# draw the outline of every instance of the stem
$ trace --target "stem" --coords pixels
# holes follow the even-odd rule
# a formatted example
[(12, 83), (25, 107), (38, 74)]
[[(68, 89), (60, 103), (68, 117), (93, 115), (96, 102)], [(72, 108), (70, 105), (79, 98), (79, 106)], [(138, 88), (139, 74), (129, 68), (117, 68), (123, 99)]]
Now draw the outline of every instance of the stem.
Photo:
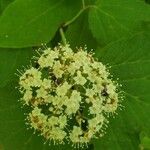
[(71, 24), (76, 21), (76, 19), (87, 9), (95, 7), (91, 5), (86, 6), (86, 8), (83, 4), (84, 7), (75, 15), (77, 16), (75, 16), (70, 20), (63, 25), (63, 27), (65, 27)]
[(60, 28), (59, 32), (60, 30), (60, 33), (62, 40), (63, 45), (65, 46), (67, 43), (63, 29), (64, 28)]
[(94, 7), (96, 6), (92, 5), (85, 6), (85, 1), (83, 0), (82, 1), (83, 8), (76, 14), (77, 15), (72, 18), (72, 19), (68, 21), (59, 29), (62, 40), (63, 45), (65, 46), (67, 43), (67, 39), (66, 41), (65, 35), (63, 29), (65, 27), (66, 27), (71, 24), (75, 22), (78, 17), (87, 9), (92, 8), (96, 8)]
[(85, 0), (82, 0), (82, 6), (84, 10), (85, 7)]

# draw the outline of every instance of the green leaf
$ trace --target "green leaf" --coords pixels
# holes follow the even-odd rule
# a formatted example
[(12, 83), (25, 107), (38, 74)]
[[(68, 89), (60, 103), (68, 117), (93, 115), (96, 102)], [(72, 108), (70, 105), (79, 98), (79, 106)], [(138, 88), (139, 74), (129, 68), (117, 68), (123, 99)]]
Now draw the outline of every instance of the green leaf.
[[(147, 132), (149, 129), (150, 120), (148, 114), (150, 113), (149, 109), (150, 103), (149, 104), (150, 93), (149, 95), (150, 83), (149, 78), (150, 74), (149, 65), (150, 57), (150, 53), (149, 49), (150, 45), (149, 40), (149, 36), (144, 33), (141, 33), (134, 36), (129, 39), (123, 39), (112, 43), (108, 45), (102, 49), (97, 49), (96, 54), (103, 63), (108, 64), (112, 67), (110, 71), (114, 74), (114, 78), (119, 78), (120, 83), (122, 83), (124, 92), (126, 96), (126, 98), (122, 104), (126, 108), (122, 111), (118, 111), (119, 115), (114, 119), (110, 119), (110, 124), (107, 130), (107, 134), (102, 138), (98, 140), (94, 141), (94, 150), (104, 149), (117, 150), (138, 150), (141, 143), (139, 136), (144, 127)], [(21, 107), (20, 103), (17, 101), (19, 98), (19, 94), (14, 87), (17, 85), (16, 80), (9, 80), (6, 85), (0, 88), (0, 121), (0, 144), (3, 149), (10, 150), (10, 149), (17, 150), (31, 150), (35, 149), (39, 150), (44, 149), (46, 150), (51, 149), (67, 149), (71, 149), (69, 145), (55, 147), (53, 146), (43, 145), (44, 140), (36, 135), (34, 135), (32, 130), (27, 131), (26, 128), (23, 114), (25, 111)], [(31, 53), (25, 54), (25, 50), (22, 50), (22, 56), (24, 56), (24, 60), (21, 59), (19, 60), (23, 65), (27, 63)], [(11, 57), (14, 51), (10, 50)], [(9, 67), (7, 67), (5, 72), (9, 71)], [(9, 59), (3, 59), (9, 62)], [(10, 74), (13, 75), (11, 71)]]
[(50, 41), (53, 37), (56, 31), (60, 26), (63, 23), (71, 18), (77, 13), (79, 9), (79, 5), (82, 5), (78, 1), (74, 3), (74, 5), (68, 0), (59, 0), (61, 1), (53, 0), (25, 0), (27, 1), (21, 0), (16, 0), (8, 6), (6, 10), (4, 11), (2, 16), (0, 18), (0, 47), (12, 47), (10, 48), (27, 47), (41, 45), (41, 43), (46, 43)]
[[(97, 56), (102, 62), (111, 66), (110, 72), (112, 73), (115, 79), (119, 78), (119, 81), (122, 85), (122, 89), (124, 92), (125, 100), (121, 103), (126, 108), (122, 111), (118, 111), (119, 115), (113, 120), (111, 120), (106, 136), (101, 139), (96, 141), (94, 145), (98, 148), (101, 147), (102, 149), (119, 150), (135, 150), (139, 149), (140, 141), (139, 137), (140, 133), (143, 129), (147, 132), (149, 131), (150, 119), (149, 120), (150, 108), (149, 110), (150, 104), (150, 95), (149, 91), (150, 87), (150, 53), (149, 49), (150, 45), (150, 36), (142, 32), (128, 39), (123, 39), (113, 42), (102, 49), (101, 48), (97, 49), (96, 54)], [(148, 32), (150, 31), (145, 31)]]
[(24, 65), (26, 69), (30, 62), (33, 52), (35, 56), (35, 52), (30, 48), (26, 49), (0, 49), (0, 121), (0, 149), (3, 150), (31, 150), (35, 149), (38, 150), (45, 149), (43, 150), (48, 150), (52, 148), (54, 150), (67, 150), (71, 149), (69, 144), (62, 147), (61, 145), (55, 147), (52, 143), (50, 147), (49, 144), (50, 143), (44, 144), (45, 140), (41, 137), (38, 136), (38, 133), (34, 134), (34, 130), (27, 130), (28, 126), (24, 123), (26, 123), (24, 113), (26, 112), (26, 108), (22, 108), (22, 104), (17, 101), (20, 99), (20, 95), (19, 91), (14, 87), (18, 87), (18, 77), (13, 73), (17, 73), (17, 69), (22, 70)]
[[(97, 44), (93, 36), (98, 40), (100, 46), (106, 44), (106, 46), (102, 48), (97, 48), (96, 52), (96, 57), (105, 64), (112, 66), (110, 70), (115, 79), (119, 78), (119, 82), (124, 87), (120, 88), (124, 91), (125, 99), (121, 104), (126, 107), (122, 111), (118, 111), (118, 116), (114, 119), (110, 119), (110, 123), (105, 136), (97, 140), (93, 141), (94, 145), (90, 145), (89, 149), (100, 150), (128, 150), (149, 149), (149, 135), (140, 136), (142, 131), (149, 133), (150, 118), (149, 120), (150, 95), (149, 91), (150, 87), (150, 37), (148, 29), (150, 25), (149, 12), (149, 5), (143, 0), (130, 0), (125, 1), (113, 0), (109, 1), (99, 0), (96, 7), (92, 9), (88, 19), (87, 17), (87, 11), (71, 25), (68, 28), (66, 35), (67, 39), (73, 48), (77, 46), (84, 46), (86, 43), (88, 48), (96, 48)], [(67, 0), (56, 1), (56, 0), (16, 0), (7, 7), (0, 19), (0, 47), (11, 47), (11, 49), (7, 49), (0, 48), (0, 149), (5, 150), (47, 150), (51, 149), (56, 150), (69, 150), (73, 148), (69, 145), (59, 146), (48, 145), (49, 143), (44, 144), (44, 139), (43, 138), (33, 134), (33, 130), (27, 130), (28, 125), (25, 125), (25, 115), (24, 117), (25, 108), (21, 108), (22, 105), (18, 101), (20, 95), (15, 87), (19, 85), (17, 83), (18, 78), (13, 74), (17, 72), (16, 69), (22, 70), (23, 66), (30, 64), (30, 58), (34, 52), (32, 48), (20, 49), (12, 49), (14, 47), (22, 47), (35, 46), (39, 45), (43, 42), (47, 42), (52, 39), (56, 31), (61, 24), (67, 20), (70, 20), (79, 10), (79, 3), (81, 6), (81, 1), (72, 3), (71, 1)], [(7, 0), (4, 6), (0, 5), (0, 11), (4, 10), (7, 5)], [(87, 0), (85, 4), (93, 4), (93, 0)], [(121, 38), (128, 34), (133, 36), (129, 38)], [(142, 31), (146, 29), (147, 34)], [(125, 30), (126, 27), (130, 30)], [(89, 27), (88, 24), (88, 20), (89, 19)]]
[(140, 138), (141, 143), (140, 144), (141, 150), (143, 149), (146, 150), (150, 150), (150, 136), (148, 136), (148, 134), (143, 131), (142, 133), (141, 131)]
[(9, 82), (6, 86), (2, 88), (1, 86), (0, 91), (0, 138), (0, 149), (2, 146), (2, 149), (0, 150), (35, 150), (33, 149), (40, 150), (47, 150), (51, 149), (56, 150), (68, 150), (71, 148), (67, 145), (63, 146), (59, 145), (60, 146), (55, 146), (52, 144), (51, 143), (51, 147), (48, 142), (45, 144), (44, 143), (43, 137), (39, 137), (37, 133), (35, 134), (33, 134), (34, 131), (30, 129), (31, 130), (27, 130), (28, 126), (26, 125), (25, 124), (25, 118), (24, 114), (25, 110), (23, 110), (22, 106), (19, 101), (18, 103), (19, 95), (18, 91), (13, 87), (17, 85), (16, 82)]
[(25, 49), (2, 49), (1, 47), (0, 52), (0, 77), (1, 75), (0, 80), (0, 87), (4, 87), (7, 83), (8, 82), (13, 81), (15, 77), (18, 77), (14, 74), (16, 73), (20, 74), (17, 72), (17, 68), (18, 69), (22, 70), (23, 69), (23, 65), (27, 66), (26, 65), (28, 64), (32, 54), (32, 50), (31, 48)]
[(66, 33), (66, 36), (67, 40), (71, 46), (71, 47), (75, 48), (77, 47), (81, 47), (79, 46), (84, 47), (86, 45), (88, 49), (95, 49), (97, 47), (97, 43), (95, 39), (93, 37), (88, 25), (88, 11), (85, 11), (72, 25), (68, 27), (68, 29)]
[(145, 149), (150, 150), (150, 138), (148, 137), (144, 137), (141, 142), (141, 147)]
[[(150, 75), (149, 64), (147, 64), (150, 60), (150, 53), (149, 49), (150, 45), (149, 40), (149, 35), (143, 34), (145, 33), (141, 33), (134, 36), (129, 39), (123, 39), (119, 41), (114, 42), (108, 45), (102, 49), (97, 49), (96, 54), (103, 63), (108, 64), (112, 67), (110, 71), (114, 74), (114, 78), (119, 78), (120, 83), (122, 83), (123, 87), (126, 97), (122, 104), (126, 108), (122, 111), (118, 111), (119, 115), (114, 119), (110, 119), (110, 124), (107, 130), (106, 129), (107, 134), (102, 138), (98, 140), (94, 141), (94, 150), (104, 149), (117, 150), (138, 150), (141, 143), (139, 136), (144, 127), (144, 129), (147, 132), (149, 128), (150, 121), (149, 116), (150, 111), (149, 110), (150, 102), (149, 104), (150, 93), (149, 95), (150, 84), (149, 77)], [(11, 150), (9, 149), (18, 150), (31, 150), (35, 149), (39, 150), (43, 149), (47, 150), (50, 149), (59, 150), (66, 149), (70, 150), (72, 148), (68, 145), (62, 146), (48, 146), (48, 144), (44, 145), (43, 143), (44, 141), (42, 137), (38, 137), (37, 134), (33, 135), (33, 131), (31, 130), (28, 131), (24, 120), (25, 118), (23, 114), (26, 111), (21, 108), (21, 104), (17, 100), (19, 99), (19, 95), (18, 91), (13, 87), (17, 87), (16, 76), (13, 77), (14, 72), (17, 67), (14, 66), (13, 72), (10, 68), (13, 61), (10, 62), (10, 58), (6, 60), (7, 56), (15, 56), (14, 52), (18, 50), (7, 50), (2, 52), (6, 54), (1, 56), (1, 60), (3, 57), (2, 63), (5, 59), (6, 64), (11, 64), (2, 72), (6, 73), (9, 72), (10, 76), (13, 78), (9, 80), (0, 88), (0, 134), (0, 147), (6, 150)], [(25, 65), (29, 63), (29, 58), (31, 55), (31, 51), (23, 49), (25, 50), (20, 50), (22, 54), (16, 64), (21, 63), (19, 64)], [(4, 75), (1, 80), (4, 79)], [(1, 66), (3, 65), (1, 62)]]
[(138, 32), (139, 30), (143, 30), (142, 27), (144, 22), (146, 22), (150, 21), (150, 6), (143, 0), (128, 0), (124, 1), (118, 0), (110, 0), (112, 1), (106, 0), (97, 0), (96, 6), (92, 9), (91, 10), (89, 16), (89, 20), (90, 28), (95, 38), (96, 38), (100, 45), (104, 45), (110, 43), (108, 42), (114, 41), (121, 38), (122, 37), (134, 34)]
[(85, 4), (85, 6), (89, 5), (93, 5), (94, 4), (96, 0), (83, 0)]
[(0, 15), (6, 7), (12, 2), (15, 0), (0, 0)]

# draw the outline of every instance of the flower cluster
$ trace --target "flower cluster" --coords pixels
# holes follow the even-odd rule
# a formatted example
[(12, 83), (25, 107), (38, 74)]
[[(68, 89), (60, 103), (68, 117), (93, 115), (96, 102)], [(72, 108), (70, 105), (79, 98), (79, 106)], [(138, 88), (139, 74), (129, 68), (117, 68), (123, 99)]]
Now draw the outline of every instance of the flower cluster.
[(87, 144), (94, 138), (103, 136), (104, 132), (104, 128), (108, 121), (108, 116), (115, 113), (117, 109), (120, 104), (118, 91), (117, 89), (118, 85), (110, 79), (110, 75), (106, 67), (106, 66), (94, 59), (92, 52), (87, 52), (85, 47), (84, 49), (80, 48), (75, 51), (72, 50), (69, 45), (64, 46), (60, 45), (53, 49), (47, 48), (40, 55), (36, 61), (37, 61), (39, 67), (32, 67), (26, 70), (21, 76), (19, 82), (20, 87), (20, 91), (23, 95), (21, 99), (22, 102), (29, 107), (31, 111), (28, 113), (27, 118), (29, 124), (31, 128), (33, 128), (41, 134), (48, 141), (52, 140), (56, 143), (63, 143), (66, 141), (72, 142), (73, 145), (83, 146)]

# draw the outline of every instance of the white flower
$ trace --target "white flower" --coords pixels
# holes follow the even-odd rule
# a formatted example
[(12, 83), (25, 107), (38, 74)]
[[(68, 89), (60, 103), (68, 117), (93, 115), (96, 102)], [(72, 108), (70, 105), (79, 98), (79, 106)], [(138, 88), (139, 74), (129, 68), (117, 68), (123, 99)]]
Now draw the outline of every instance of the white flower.
[(51, 67), (52, 67), (55, 59), (58, 58), (59, 52), (58, 51), (54, 51), (50, 49), (48, 49), (44, 51), (43, 56), (42, 54), (38, 61), (38, 63), (40, 66), (40, 68)]
[(65, 113), (69, 116), (76, 113), (79, 109), (80, 107), (79, 102), (71, 101), (73, 100), (69, 99), (67, 107), (65, 111)]
[(31, 125), (34, 129), (41, 130), (43, 129), (47, 121), (47, 116), (41, 113), (41, 109), (40, 109), (37, 107), (35, 107), (31, 113), (29, 113), (28, 119)]
[(97, 114), (101, 113), (102, 110), (102, 106), (100, 105), (94, 105), (90, 107), (89, 106), (90, 114)]
[(97, 74), (93, 71), (92, 71), (88, 73), (88, 75), (87, 79), (91, 81), (92, 83), (96, 83), (95, 82), (97, 79)]
[(23, 104), (28, 106), (30, 111), (27, 116), (27, 119), (30, 125), (34, 130), (39, 132), (47, 141), (52, 141), (57, 144), (57, 143), (61, 144), (65, 141), (71, 142), (73, 145), (82, 147), (98, 136), (101, 137), (103, 134), (104, 124), (108, 122), (107, 119), (110, 113), (114, 115), (117, 109), (120, 104), (119, 98), (119, 94), (117, 92), (117, 87), (118, 85), (109, 78), (109, 73), (104, 65), (100, 62), (96, 61), (92, 55), (83, 49), (81, 48), (76, 52), (73, 51), (68, 44), (64, 46), (60, 44), (53, 49), (47, 48), (43, 52), (37, 61), (39, 65), (38, 69), (32, 67), (26, 70), (24, 74), (21, 75), (19, 82), (20, 88), (20, 92), (23, 94), (21, 99), (25, 103)]
[(70, 99), (68, 99), (66, 106), (67, 107), (65, 111), (67, 115), (69, 115), (73, 114), (77, 112), (77, 110), (79, 110), (81, 99), (80, 93), (78, 91), (74, 90), (71, 95)]
[(51, 133), (50, 131), (51, 137), (54, 141), (56, 140), (57, 142), (57, 139), (60, 143), (64, 143), (62, 142), (66, 135), (66, 132), (62, 130), (58, 127), (54, 127), (56, 128), (52, 128)]
[(94, 93), (99, 93), (104, 89), (103, 84), (103, 82), (102, 82), (100, 78), (99, 81), (101, 81), (101, 82), (100, 82), (93, 84), (93, 88), (92, 89), (96, 92)]
[(76, 66), (76, 64), (75, 63), (71, 63), (68, 67), (67, 70), (71, 75), (75, 75), (73, 74), (81, 67)]
[(55, 96), (54, 98), (53, 96), (52, 103), (56, 108), (57, 106), (57, 109), (60, 109), (64, 104), (65, 106), (65, 99), (66, 101), (65, 97), (67, 96), (62, 97), (60, 96)]
[(73, 58), (74, 53), (73, 52), (71, 48), (70, 49), (69, 45), (66, 45), (66, 46), (62, 48), (62, 52), (63, 51), (65, 52), (63, 54), (65, 59), (69, 59)]
[(53, 59), (55, 59), (59, 57), (59, 51), (57, 50), (53, 51), (55, 50), (51, 50), (49, 54), (49, 56)]
[(85, 63), (85, 65), (83, 65), (83, 72), (87, 74), (92, 71), (92, 70), (91, 66)]
[(90, 97), (90, 98), (94, 96), (96, 93), (94, 89), (86, 89), (86, 96)]
[(29, 88), (36, 86), (34, 87), (39, 87), (40, 86), (42, 81), (41, 80), (41, 72), (36, 69), (32, 67), (31, 69), (26, 70), (26, 71), (20, 78), (20, 82), (19, 83), (21, 87), (28, 90), (29, 89), (31, 89)]
[(80, 92), (79, 92), (75, 90), (73, 90), (73, 91), (70, 98), (72, 100), (70, 101), (76, 102), (80, 102), (81, 100)]
[(110, 94), (114, 94), (116, 90), (116, 86), (112, 83), (110, 84), (108, 84), (107, 87), (107, 93)]
[(70, 138), (73, 143), (77, 143), (80, 142), (80, 137), (78, 136), (82, 135), (83, 132), (80, 127), (74, 126), (73, 125), (73, 129), (71, 133), (70, 134)]
[(106, 104), (104, 105), (106, 106), (103, 106), (104, 111), (111, 113), (113, 113), (117, 110), (118, 106), (118, 99), (117, 94), (115, 99), (115, 97), (111, 99), (110, 98), (108, 99)]
[(77, 74), (78, 75), (74, 77), (75, 83), (77, 84), (84, 85), (85, 84), (87, 80), (86, 81), (85, 77), (82, 76), (81, 71), (78, 71)]
[(63, 73), (65, 72), (61, 69), (63, 69), (63, 65), (60, 65), (62, 64), (58, 61), (55, 61), (53, 68), (53, 72), (56, 77), (57, 78), (61, 78)]
[(36, 90), (37, 96), (37, 98), (41, 98), (45, 99), (49, 96), (48, 95), (47, 91), (43, 88), (41, 87), (40, 89)]
[(50, 89), (51, 87), (51, 80), (49, 79), (44, 79), (42, 83), (42, 86), (46, 89)]
[(89, 62), (89, 58), (87, 57), (87, 53), (88, 52), (82, 50), (78, 51), (78, 52), (74, 54), (74, 61), (80, 63), (81, 66)]
[(62, 85), (57, 87), (56, 92), (58, 96), (62, 96), (66, 95), (67, 91), (70, 89), (71, 85), (70, 85), (66, 82), (65, 81)]
[(29, 102), (32, 98), (32, 91), (30, 90), (26, 90), (24, 94), (23, 99), (28, 106)]
[(53, 126), (58, 125), (59, 121), (59, 118), (54, 116), (53, 116), (49, 118), (48, 121), (48, 126)]
[(59, 124), (60, 128), (64, 128), (67, 124), (67, 118), (64, 114), (64, 116), (59, 116)]
[(52, 67), (53, 65), (54, 59), (53, 59), (48, 56), (41, 56), (38, 61), (38, 65), (39, 64), (41, 68)]
[(104, 121), (104, 116), (102, 115), (96, 115), (96, 117), (91, 119), (88, 121), (89, 127), (90, 129), (94, 129), (97, 128), (98, 124), (105, 122)]

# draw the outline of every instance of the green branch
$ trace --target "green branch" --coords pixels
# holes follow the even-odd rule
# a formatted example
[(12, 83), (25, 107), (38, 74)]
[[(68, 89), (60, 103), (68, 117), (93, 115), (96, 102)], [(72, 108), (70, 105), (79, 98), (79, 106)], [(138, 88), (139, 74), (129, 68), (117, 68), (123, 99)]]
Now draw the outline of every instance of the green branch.
[(67, 41), (64, 33), (63, 28), (61, 28), (59, 29), (62, 41), (63, 45), (65, 46), (67, 43)]
[(64, 27), (65, 27), (75, 22), (78, 17), (86, 10), (90, 8), (95, 8), (95, 6), (93, 5), (87, 5), (89, 6), (85, 6), (75, 15), (77, 16), (75, 16), (70, 20), (66, 22), (63, 26)]
[(67, 43), (67, 39), (66, 41), (65, 35), (63, 29), (64, 28), (70, 25), (75, 22), (82, 13), (86, 10), (90, 8), (96, 8), (94, 7), (96, 6), (92, 5), (85, 6), (85, 2), (86, 1), (82, 0), (82, 3), (83, 7), (72, 19), (68, 21), (61, 27), (59, 28), (61, 29), (59, 29), (62, 40), (63, 45), (66, 45)]
[(85, 0), (82, 0), (82, 7), (85, 8)]

